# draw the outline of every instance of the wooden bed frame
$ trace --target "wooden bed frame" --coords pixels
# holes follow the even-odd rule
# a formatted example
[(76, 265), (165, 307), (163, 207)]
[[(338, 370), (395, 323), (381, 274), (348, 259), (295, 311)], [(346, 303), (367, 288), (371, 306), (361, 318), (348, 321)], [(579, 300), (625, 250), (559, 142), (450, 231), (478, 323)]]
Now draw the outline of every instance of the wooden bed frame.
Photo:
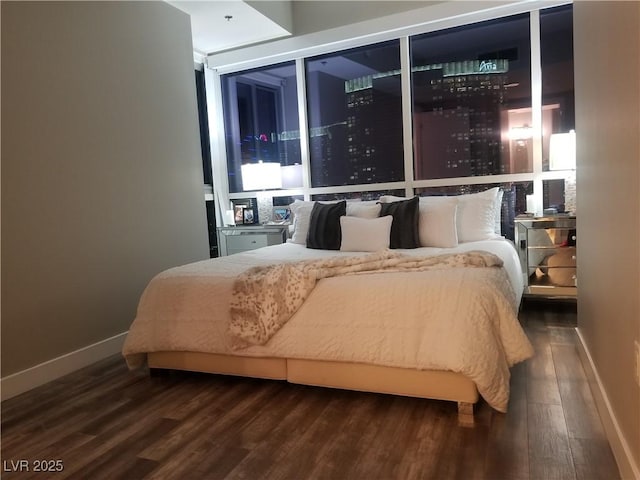
[(478, 391), (474, 382), (464, 375), (450, 371), (420, 370), (342, 362), (314, 360), (248, 357), (194, 352), (165, 351), (148, 353), (148, 365), (151, 370), (160, 369), (181, 370), (281, 380), (285, 380), (291, 383), (399, 395), (431, 399), (454, 401), (458, 402), (458, 420), (461, 425), (473, 425), (473, 406), (479, 399)]

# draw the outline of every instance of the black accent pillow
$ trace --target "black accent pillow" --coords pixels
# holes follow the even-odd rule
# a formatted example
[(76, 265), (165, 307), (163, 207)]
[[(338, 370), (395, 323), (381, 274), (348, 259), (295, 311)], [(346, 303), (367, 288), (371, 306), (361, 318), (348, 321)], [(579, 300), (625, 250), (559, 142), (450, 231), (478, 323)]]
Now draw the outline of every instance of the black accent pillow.
[(393, 219), (391, 228), (390, 239), (390, 249), (411, 249), (420, 247), (418, 222), (419, 220), (419, 196), (411, 199), (389, 203), (381, 203), (381, 210), (379, 216), (392, 215)]
[(336, 203), (324, 204), (317, 202), (314, 205), (311, 212), (309, 228), (306, 243), (307, 248), (331, 250), (339, 250), (341, 245), (341, 232), (340, 217), (346, 215), (346, 202), (345, 200)]

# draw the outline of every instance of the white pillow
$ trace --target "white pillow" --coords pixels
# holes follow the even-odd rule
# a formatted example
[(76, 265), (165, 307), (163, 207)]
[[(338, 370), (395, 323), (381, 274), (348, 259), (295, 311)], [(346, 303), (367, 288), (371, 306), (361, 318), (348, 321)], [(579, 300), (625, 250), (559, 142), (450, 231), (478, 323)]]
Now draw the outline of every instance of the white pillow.
[(419, 204), (419, 238), (421, 246), (426, 247), (452, 248), (458, 246), (458, 240), (456, 218), (458, 203), (455, 198), (447, 197), (421, 197)]
[(505, 192), (500, 188), (496, 197), (496, 202), (495, 206), (496, 210), (495, 225), (495, 229), (494, 231), (497, 236), (502, 236), (501, 225), (502, 202), (504, 193)]
[(496, 227), (496, 218), (499, 218), (500, 211), (496, 208), (499, 186), (485, 191), (472, 194), (465, 194), (457, 196), (458, 201), (457, 220), (458, 242), (466, 242), (483, 240), (497, 238), (495, 231)]
[(376, 201), (359, 201), (357, 202), (348, 202), (346, 208), (346, 212), (347, 216), (353, 216), (363, 218), (376, 218), (380, 215), (381, 205)]
[(306, 245), (306, 241), (309, 229), (311, 212), (315, 202), (311, 201), (307, 201), (295, 200), (294, 203), (290, 204), (290, 208), (293, 216), (293, 233), (291, 237), (291, 242), (299, 244)]
[(391, 215), (375, 218), (363, 218), (352, 216), (344, 216), (340, 217), (341, 231), (342, 237), (340, 251), (354, 251), (373, 252), (389, 248), (391, 226), (393, 218)]
[(384, 203), (390, 203), (398, 201), (402, 201), (410, 199), (412, 197), (402, 197), (390, 195), (384, 195), (379, 197), (379, 202)]

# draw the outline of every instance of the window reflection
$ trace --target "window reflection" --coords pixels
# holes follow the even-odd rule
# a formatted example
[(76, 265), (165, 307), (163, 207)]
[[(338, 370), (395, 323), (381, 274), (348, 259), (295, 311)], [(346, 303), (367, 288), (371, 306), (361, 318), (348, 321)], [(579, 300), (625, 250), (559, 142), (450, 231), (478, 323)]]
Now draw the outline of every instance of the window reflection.
[[(301, 165), (301, 159), (298, 110), (297, 105), (297, 89), (295, 71), (295, 61), (286, 63), (224, 76), (222, 78), (228, 173), (229, 179), (229, 191), (233, 193), (242, 192), (241, 164), (274, 161), (284, 166)], [(296, 181), (300, 185), (286, 185), (290, 188), (302, 187), (301, 179)]]
[(306, 61), (306, 71), (310, 148), (311, 182), (313, 187), (360, 184), (400, 181), (404, 179), (399, 41), (394, 41), (312, 58)]
[(563, 179), (543, 180), (543, 207), (545, 210), (550, 209), (551, 212), (576, 214), (576, 181), (575, 174), (568, 175)]
[(542, 90), (543, 118), (543, 134), (542, 138), (543, 156), (542, 167), (544, 171), (549, 171), (550, 138), (551, 134), (571, 132), (575, 127), (574, 78), (572, 5), (541, 10), (540, 19), (541, 42)]
[(405, 194), (405, 189), (391, 189), (393, 190), (375, 191), (349, 192), (347, 193), (323, 194), (311, 195), (312, 200), (319, 201), (350, 200), (377, 201), (382, 195), (391, 195), (401, 197)]
[(411, 52), (413, 99), (414, 166), (416, 179), (430, 179), (531, 172), (533, 167), (531, 97), (529, 15), (519, 15), (512, 17), (411, 37)]

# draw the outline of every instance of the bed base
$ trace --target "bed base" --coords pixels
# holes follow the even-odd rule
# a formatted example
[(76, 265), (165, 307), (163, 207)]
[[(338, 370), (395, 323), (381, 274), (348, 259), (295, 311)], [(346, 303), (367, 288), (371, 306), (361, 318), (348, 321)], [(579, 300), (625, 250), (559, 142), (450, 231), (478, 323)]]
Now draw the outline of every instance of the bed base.
[(167, 351), (148, 353), (148, 364), (150, 369), (164, 369), (192, 371), (270, 379), (285, 380), (291, 383), (334, 388), (452, 401), (458, 402), (458, 420), (460, 425), (467, 426), (474, 424), (473, 406), (480, 399), (475, 383), (462, 374), (448, 371), (409, 369), (343, 362), (295, 359), (248, 357), (196, 352), (179, 352)]

